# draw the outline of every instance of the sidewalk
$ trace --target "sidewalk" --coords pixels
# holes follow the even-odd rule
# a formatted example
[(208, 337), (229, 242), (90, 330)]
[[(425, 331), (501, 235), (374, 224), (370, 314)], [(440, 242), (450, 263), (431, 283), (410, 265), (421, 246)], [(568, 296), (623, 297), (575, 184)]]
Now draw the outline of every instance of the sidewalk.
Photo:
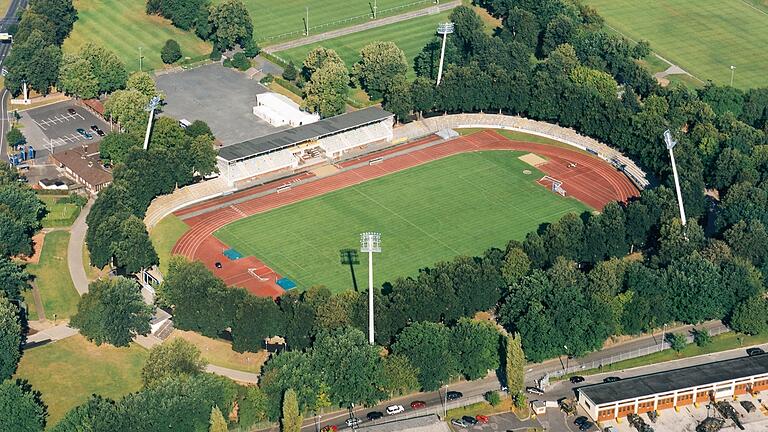
[(50, 340), (52, 342), (67, 338), (78, 333), (76, 329), (72, 328), (65, 324), (61, 324), (38, 332), (31, 336), (27, 337), (27, 343), (36, 343)]
[(89, 199), (74, 222), (70, 229), (70, 237), (67, 252), (67, 261), (70, 275), (73, 283), (76, 289), (81, 296), (87, 292), (89, 282), (85, 270), (83, 260), (83, 249), (87, 229), (86, 218), (93, 203), (93, 199)]

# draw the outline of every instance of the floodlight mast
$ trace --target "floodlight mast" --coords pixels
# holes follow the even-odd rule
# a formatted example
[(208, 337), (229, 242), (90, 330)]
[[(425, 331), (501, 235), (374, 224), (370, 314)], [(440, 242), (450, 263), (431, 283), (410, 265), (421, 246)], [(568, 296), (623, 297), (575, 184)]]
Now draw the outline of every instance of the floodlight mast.
[(673, 149), (677, 143), (672, 136), (671, 130), (667, 129), (663, 134), (667, 149), (669, 150), (672, 167), (675, 186), (679, 209), (682, 226), (685, 227), (686, 223), (686, 217), (683, 202), (677, 169), (673, 151)]
[(143, 148), (145, 150), (147, 150), (150, 136), (151, 128), (155, 110), (160, 103), (160, 96), (154, 96), (148, 103), (145, 110), (149, 112), (148, 123), (145, 135), (145, 138)]
[(360, 235), (361, 252), (368, 253), (369, 260), (368, 273), (369, 286), (368, 299), (369, 317), (368, 334), (369, 342), (372, 346), (374, 343), (374, 308), (373, 275), (373, 253), (381, 253), (381, 234), (377, 232), (367, 232)]
[(447, 22), (445, 23), (440, 23), (437, 29), (437, 33), (442, 35), (443, 37), (440, 59), (436, 86), (440, 85), (443, 67), (447, 36), (449, 34), (454, 32), (454, 22)]

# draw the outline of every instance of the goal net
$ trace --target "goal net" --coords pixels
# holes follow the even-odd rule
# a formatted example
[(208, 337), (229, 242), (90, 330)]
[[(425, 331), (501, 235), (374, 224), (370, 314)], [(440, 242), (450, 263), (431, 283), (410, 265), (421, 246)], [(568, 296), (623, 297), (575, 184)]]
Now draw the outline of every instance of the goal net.
[(561, 195), (562, 196), (566, 196), (566, 192), (563, 186), (563, 182), (550, 176), (545, 176), (540, 179), (541, 183), (545, 184), (549, 184), (552, 191)]

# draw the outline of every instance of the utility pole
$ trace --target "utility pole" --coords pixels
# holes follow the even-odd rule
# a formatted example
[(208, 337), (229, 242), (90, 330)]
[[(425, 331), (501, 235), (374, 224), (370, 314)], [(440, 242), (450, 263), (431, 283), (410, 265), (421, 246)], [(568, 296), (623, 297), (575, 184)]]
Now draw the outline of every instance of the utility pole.
[(374, 0), (373, 9), (373, 19), (376, 19), (377, 15), (377, 0)]
[(155, 110), (160, 102), (160, 96), (154, 96), (149, 102), (146, 107), (145, 110), (149, 112), (148, 121), (143, 148), (145, 150), (147, 150), (150, 136), (151, 128)]
[(679, 183), (679, 179), (674, 156), (673, 149), (677, 144), (672, 135), (671, 131), (668, 128), (663, 134), (666, 146), (669, 151), (672, 166), (673, 174), (677, 197), (681, 222), (684, 228), (686, 225), (686, 217), (683, 202), (681, 191)]
[(733, 86), (734, 76), (734, 74), (736, 67), (733, 65), (730, 66), (731, 73), (730, 86)]
[(440, 23), (437, 29), (437, 33), (442, 35), (443, 37), (440, 59), (436, 86), (440, 85), (443, 67), (445, 50), (446, 46), (447, 35), (454, 32), (454, 22), (447, 22), (445, 23)]
[(368, 328), (369, 344), (374, 345), (374, 296), (373, 273), (373, 253), (381, 253), (381, 234), (377, 232), (367, 232), (360, 234), (361, 252), (368, 253), (369, 262), (368, 271), (369, 290), (368, 293), (369, 323)]
[(142, 52), (142, 46), (138, 47), (139, 51), (139, 57), (140, 73), (142, 70), (142, 59), (143, 61)]
[(309, 18), (308, 5), (306, 8), (306, 16), (305, 20), (306, 32), (306, 36), (309, 36)]

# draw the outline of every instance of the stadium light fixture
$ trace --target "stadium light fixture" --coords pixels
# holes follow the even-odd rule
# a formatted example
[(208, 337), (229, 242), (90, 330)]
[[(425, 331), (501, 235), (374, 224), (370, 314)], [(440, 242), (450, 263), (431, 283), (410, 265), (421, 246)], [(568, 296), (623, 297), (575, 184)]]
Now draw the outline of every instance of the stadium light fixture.
[(441, 79), (444, 61), (444, 57), (446, 45), (447, 35), (454, 32), (454, 22), (447, 22), (445, 23), (440, 23), (437, 29), (437, 33), (442, 35), (443, 37), (440, 59), (436, 86), (439, 86)]
[(677, 144), (672, 135), (671, 131), (668, 128), (663, 134), (666, 146), (669, 151), (672, 167), (674, 180), (682, 226), (685, 227), (686, 223), (686, 217), (683, 202), (679, 181), (679, 179), (674, 156), (673, 149)]
[(361, 252), (368, 253), (369, 260), (368, 272), (369, 288), (368, 297), (369, 317), (368, 335), (370, 344), (374, 344), (374, 312), (373, 273), (373, 253), (381, 253), (381, 234), (377, 232), (365, 232), (360, 235)]
[(156, 96), (152, 97), (146, 106), (145, 110), (149, 112), (147, 129), (146, 130), (144, 144), (142, 149), (147, 150), (150, 136), (151, 128), (155, 110), (160, 103), (160, 97), (156, 95)]

